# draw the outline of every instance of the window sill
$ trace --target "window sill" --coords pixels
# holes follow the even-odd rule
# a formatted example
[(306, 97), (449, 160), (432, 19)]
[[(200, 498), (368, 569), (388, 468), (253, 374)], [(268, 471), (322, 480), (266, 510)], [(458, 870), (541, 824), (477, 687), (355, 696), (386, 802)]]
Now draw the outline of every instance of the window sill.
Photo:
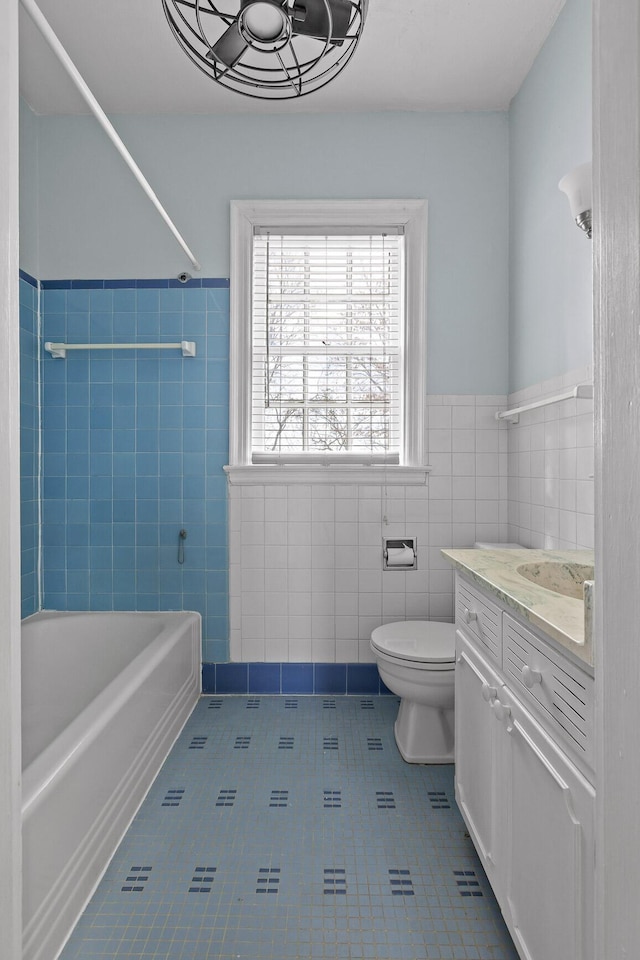
[(431, 466), (370, 465), (346, 465), (332, 464), (325, 466), (314, 464), (309, 466), (299, 465), (228, 465), (223, 468), (231, 485), (310, 484), (407, 485), (425, 485)]

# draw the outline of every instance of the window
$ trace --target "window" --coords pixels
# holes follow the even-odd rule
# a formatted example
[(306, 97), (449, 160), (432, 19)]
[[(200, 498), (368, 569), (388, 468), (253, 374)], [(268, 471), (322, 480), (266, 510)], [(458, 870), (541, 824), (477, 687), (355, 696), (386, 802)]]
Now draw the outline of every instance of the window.
[(310, 462), (313, 458), (361, 461), (363, 456), (372, 462), (399, 462), (403, 266), (402, 261), (403, 235), (371, 232), (350, 234), (321, 232), (300, 234), (273, 228), (258, 228), (253, 237), (252, 302), (252, 393), (251, 462)]
[(231, 478), (236, 482), (291, 482), (300, 477), (317, 482), (318, 467), (328, 482), (361, 482), (395, 475), (398, 482), (412, 482), (411, 470), (416, 470), (416, 482), (424, 482), (425, 469), (422, 460), (425, 350), (424, 269), (426, 250), (424, 201), (297, 202), (257, 201), (232, 204), (231, 355)]

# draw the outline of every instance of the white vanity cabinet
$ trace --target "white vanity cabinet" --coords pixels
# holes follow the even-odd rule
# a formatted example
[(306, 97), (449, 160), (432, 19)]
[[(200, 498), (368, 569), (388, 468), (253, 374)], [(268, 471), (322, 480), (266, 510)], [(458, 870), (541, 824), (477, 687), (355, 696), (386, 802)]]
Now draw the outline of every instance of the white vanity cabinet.
[(488, 877), (497, 896), (501, 881), (501, 856), (502, 824), (499, 818), (500, 805), (499, 790), (500, 738), (502, 733), (490, 707), (503, 683), (498, 675), (467, 641), (461, 633), (457, 631), (455, 742), (456, 798)]
[(504, 854), (501, 848), (504, 838), (500, 798), (500, 770), (504, 760), (501, 754), (501, 730), (495, 719), (492, 708), (504, 683), (499, 668), (502, 640), (502, 611), (496, 604), (483, 597), (458, 576), (456, 592), (456, 688), (455, 735), (456, 797), (485, 870), (496, 895), (504, 888), (503, 877)]
[[(456, 798), (522, 960), (593, 960), (594, 848), (594, 815), (595, 793), (589, 777), (593, 680), (582, 668), (502, 609), (496, 622), (495, 611), (499, 606), (458, 575), (456, 609)], [(480, 638), (488, 608), (493, 636), (490, 646)]]

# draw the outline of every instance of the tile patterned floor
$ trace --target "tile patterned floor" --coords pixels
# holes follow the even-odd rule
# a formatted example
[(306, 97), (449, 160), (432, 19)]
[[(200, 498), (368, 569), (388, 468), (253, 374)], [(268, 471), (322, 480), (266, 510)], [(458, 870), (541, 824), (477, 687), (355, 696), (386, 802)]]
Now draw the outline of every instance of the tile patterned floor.
[(518, 960), (514, 948), (453, 798), (453, 767), (410, 766), (401, 760), (392, 735), (398, 700), (392, 697), (205, 696), (200, 700), (62, 954), (62, 960), (343, 960)]

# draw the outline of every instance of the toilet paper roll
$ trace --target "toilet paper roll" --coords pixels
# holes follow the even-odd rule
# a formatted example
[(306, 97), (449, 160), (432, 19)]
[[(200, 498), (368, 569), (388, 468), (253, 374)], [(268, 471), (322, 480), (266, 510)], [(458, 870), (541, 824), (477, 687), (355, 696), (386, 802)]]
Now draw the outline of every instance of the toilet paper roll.
[(393, 548), (389, 547), (387, 551), (387, 567), (406, 566), (413, 566), (414, 562), (414, 552), (412, 548), (408, 546), (404, 546), (400, 548)]

